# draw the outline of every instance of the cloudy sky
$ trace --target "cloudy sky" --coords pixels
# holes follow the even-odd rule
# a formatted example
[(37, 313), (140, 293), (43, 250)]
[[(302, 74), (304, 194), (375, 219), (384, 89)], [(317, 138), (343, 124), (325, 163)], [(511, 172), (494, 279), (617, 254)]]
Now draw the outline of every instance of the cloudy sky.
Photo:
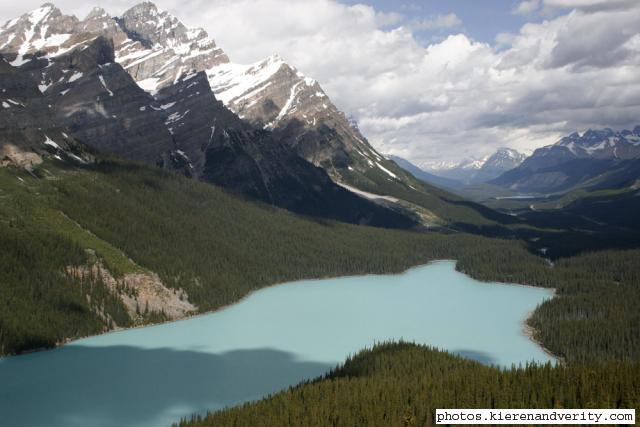
[[(640, 123), (640, 0), (365, 0), (157, 0), (157, 5), (182, 19), (187, 25), (204, 27), (234, 62), (250, 63), (276, 52), (307, 75), (316, 78), (341, 110), (357, 118), (363, 132), (381, 152), (401, 155), (420, 164), (483, 156), (504, 145), (524, 151), (554, 142), (560, 135), (593, 127), (629, 128)], [(116, 15), (134, 4), (136, 0), (58, 0), (55, 4), (65, 12), (82, 16), (96, 4)], [(0, 17), (3, 21), (38, 6), (43, 0), (0, 3)]]

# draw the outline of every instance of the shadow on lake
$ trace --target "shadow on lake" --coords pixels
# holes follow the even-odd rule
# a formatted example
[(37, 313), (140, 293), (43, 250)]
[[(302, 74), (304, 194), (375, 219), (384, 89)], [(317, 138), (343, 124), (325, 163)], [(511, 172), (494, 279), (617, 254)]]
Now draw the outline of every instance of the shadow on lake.
[(0, 381), (4, 384), (0, 393), (0, 409), (3, 425), (16, 427), (21, 426), (135, 426), (150, 425), (163, 426), (167, 417), (175, 413), (175, 422), (185, 413), (204, 412), (257, 399), (306, 379), (321, 375), (333, 367), (326, 364), (296, 360), (290, 353), (269, 349), (238, 350), (220, 354), (164, 349), (142, 349), (128, 346), (92, 347), (73, 345), (52, 351), (0, 360)]

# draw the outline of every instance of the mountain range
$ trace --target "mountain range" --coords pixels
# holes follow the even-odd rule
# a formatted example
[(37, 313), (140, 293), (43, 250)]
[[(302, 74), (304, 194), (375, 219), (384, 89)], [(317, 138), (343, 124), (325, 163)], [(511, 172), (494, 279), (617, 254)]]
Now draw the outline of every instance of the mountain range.
[(463, 182), (455, 179), (448, 178), (432, 173), (426, 171), (414, 164), (408, 160), (398, 156), (392, 155), (387, 155), (387, 158), (393, 161), (401, 167), (409, 172), (414, 176), (422, 181), (438, 187), (450, 189), (455, 189), (464, 185)]
[(640, 175), (639, 161), (640, 157), (640, 126), (636, 126), (633, 130), (614, 131), (608, 128), (599, 130), (588, 130), (580, 134), (576, 132), (562, 138), (554, 144), (538, 149), (520, 165), (490, 182), (493, 184), (503, 186), (515, 191), (541, 193), (565, 192), (578, 187), (601, 188), (616, 188), (635, 185)]
[[(6, 119), (0, 133), (4, 161), (23, 164), (31, 156), (57, 156), (62, 159), (74, 156), (86, 162), (79, 152), (95, 150), (153, 166), (159, 166), (301, 214), (375, 226), (409, 228), (469, 222), (492, 222), (478, 205), (451, 204), (457, 197), (421, 182), (376, 151), (347, 116), (336, 107), (318, 84), (276, 55), (250, 65), (235, 64), (203, 29), (186, 27), (177, 18), (146, 1), (115, 17), (96, 7), (83, 20), (64, 14), (50, 2), (0, 26), (0, 47), (4, 77), (29, 90), (0, 94)], [(17, 114), (30, 116), (18, 130), (14, 125)]]
[[(495, 152), (480, 159), (472, 158), (463, 160), (459, 162), (436, 162), (424, 163), (419, 168), (426, 173), (449, 180), (444, 182), (448, 188), (457, 188), (465, 185), (483, 183), (498, 177), (503, 173), (520, 165), (527, 155), (507, 147), (502, 147)], [(437, 180), (427, 180), (426, 181), (436, 184)]]

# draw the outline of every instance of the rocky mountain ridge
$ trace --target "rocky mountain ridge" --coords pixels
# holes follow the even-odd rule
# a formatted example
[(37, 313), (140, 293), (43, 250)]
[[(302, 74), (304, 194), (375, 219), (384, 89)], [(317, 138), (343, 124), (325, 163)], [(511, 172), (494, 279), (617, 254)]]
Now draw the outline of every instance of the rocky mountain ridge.
[(563, 191), (591, 180), (613, 169), (619, 169), (620, 165), (635, 164), (634, 160), (640, 159), (640, 126), (636, 126), (633, 130), (614, 131), (608, 128), (599, 130), (589, 129), (581, 134), (576, 132), (562, 138), (554, 144), (538, 149), (518, 167), (500, 176), (492, 182), (498, 185), (504, 186), (516, 191), (539, 192), (550, 192)]
[(19, 71), (0, 56), (0, 165), (6, 165), (13, 164), (29, 170), (43, 162), (43, 157), (50, 157), (80, 163), (90, 162), (93, 156), (65, 129), (56, 122), (53, 109), (48, 101), (39, 90), (37, 84), (26, 74)]

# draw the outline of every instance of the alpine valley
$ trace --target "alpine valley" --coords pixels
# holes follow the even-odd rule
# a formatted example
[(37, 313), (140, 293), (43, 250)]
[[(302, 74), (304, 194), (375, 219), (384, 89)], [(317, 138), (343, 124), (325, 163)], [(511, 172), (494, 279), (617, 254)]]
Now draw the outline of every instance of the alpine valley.
[[(182, 426), (381, 425), (433, 425), (435, 407), (485, 408), (640, 408), (640, 290), (640, 230), (636, 216), (640, 208), (640, 127), (618, 132), (608, 129), (574, 133), (527, 156), (507, 147), (479, 160), (427, 168), (377, 151), (348, 116), (337, 108), (319, 83), (276, 55), (249, 65), (235, 63), (202, 28), (193, 28), (147, 1), (115, 17), (96, 7), (82, 20), (49, 3), (0, 25), (0, 357), (0, 371), (16, 361), (32, 362), (30, 352), (50, 349), (84, 337), (177, 320), (211, 312), (232, 314), (235, 304), (257, 290), (285, 282), (359, 275), (394, 274), (436, 260), (455, 260), (455, 270), (477, 281), (511, 283), (553, 289), (553, 297), (540, 302), (532, 313), (521, 312), (513, 335), (522, 338), (521, 328), (553, 362), (497, 368), (471, 348), (435, 349), (427, 343), (376, 342), (317, 379), (293, 377), (288, 390), (254, 394), (237, 405), (205, 415), (177, 412), (172, 421)], [(228, 354), (230, 366), (257, 380), (268, 377), (269, 349), (261, 348), (260, 365), (242, 365)], [(41, 425), (72, 425), (73, 417), (56, 422), (55, 407), (25, 409), (24, 425), (36, 425), (27, 413), (37, 411)], [(166, 350), (182, 369), (225, 369), (179, 359), (179, 352)], [(341, 309), (360, 302), (347, 292), (331, 300)], [(191, 397), (185, 375), (175, 384), (156, 383)], [(17, 396), (0, 385), (0, 420), (3, 424), (3, 396)], [(92, 365), (85, 381), (107, 376)], [(121, 364), (132, 377), (149, 369)], [(118, 425), (138, 425), (121, 410)], [(331, 310), (310, 298), (310, 311)], [(126, 401), (149, 412), (167, 409)], [(98, 416), (82, 425), (111, 425)], [(428, 311), (438, 302), (426, 300), (419, 311)]]

